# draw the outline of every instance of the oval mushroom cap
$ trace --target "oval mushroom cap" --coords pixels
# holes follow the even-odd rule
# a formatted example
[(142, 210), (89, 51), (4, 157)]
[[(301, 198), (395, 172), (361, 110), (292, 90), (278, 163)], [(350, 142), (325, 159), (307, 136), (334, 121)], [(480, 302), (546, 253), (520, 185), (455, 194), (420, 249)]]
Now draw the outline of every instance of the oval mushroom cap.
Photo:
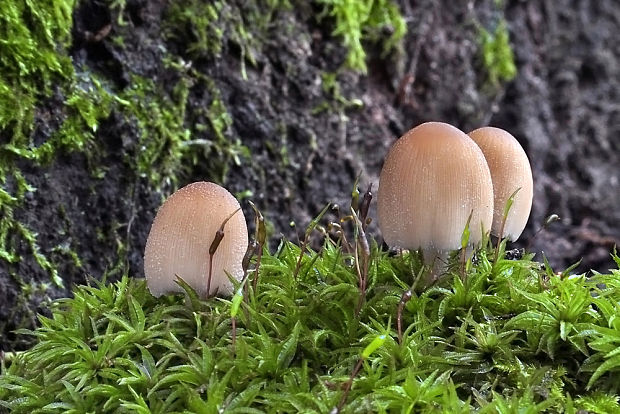
[(513, 136), (505, 130), (493, 127), (483, 127), (470, 132), (469, 135), (480, 147), (488, 163), (492, 178), (494, 190), (494, 209), (492, 229), (492, 234), (499, 237), (503, 219), (504, 209), (509, 197), (519, 188), (507, 217), (504, 229), (503, 236), (513, 241), (518, 239), (526, 225), (532, 207), (533, 191), (533, 181), (531, 167), (527, 156), (523, 148)]
[[(208, 182), (195, 182), (180, 189), (171, 195), (160, 208), (153, 222), (146, 244), (144, 258), (144, 269), (148, 287), (154, 297), (171, 292), (183, 292), (182, 288), (175, 282), (177, 274), (194, 288), (201, 297), (206, 297), (217, 292), (221, 294), (231, 294), (233, 287), (227, 274), (238, 280), (243, 276), (242, 262), (248, 243), (248, 234), (244, 214), (239, 208), (239, 203), (231, 193), (218, 185)], [(206, 291), (209, 272), (209, 248), (223, 222), (234, 213), (224, 226), (224, 236), (213, 257), (212, 276), (210, 292)]]
[(451, 250), (460, 248), (462, 235), (471, 212), (469, 244), (477, 244), (491, 227), (493, 212), (493, 196), (490, 172), (481, 150), (465, 133), (450, 125), (438, 122), (429, 122), (420, 125), (409, 131), (393, 144), (386, 158), (381, 172), (378, 196), (378, 210), (379, 226), (388, 245), (407, 249), (430, 248), (438, 250)]

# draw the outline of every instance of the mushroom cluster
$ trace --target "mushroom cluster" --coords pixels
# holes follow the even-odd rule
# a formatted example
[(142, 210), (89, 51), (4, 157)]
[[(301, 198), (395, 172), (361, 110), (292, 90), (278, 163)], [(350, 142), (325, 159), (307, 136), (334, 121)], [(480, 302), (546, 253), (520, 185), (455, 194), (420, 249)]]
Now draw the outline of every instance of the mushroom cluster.
[(497, 128), (479, 128), (468, 135), (453, 126), (438, 122), (428, 122), (413, 128), (396, 141), (388, 153), (381, 172), (378, 196), (378, 211), (379, 225), (386, 243), (392, 247), (417, 250), (421, 248), (427, 261), (429, 257), (435, 258), (440, 253), (461, 248), (463, 231), (469, 223), (469, 245), (476, 245), (482, 240), (485, 233), (490, 231), (500, 237), (504, 208), (510, 196), (517, 191), (513, 206), (505, 223), (505, 234), (512, 240), (516, 240), (525, 226), (529, 215), (532, 199), (532, 176), (527, 155), (513, 136)]
[(144, 258), (144, 269), (148, 287), (152, 294), (158, 297), (165, 293), (182, 292), (181, 288), (176, 282), (177, 276), (181, 278), (188, 284), (203, 298), (218, 294), (231, 295), (233, 288), (229, 276), (240, 281), (243, 275), (242, 263), (248, 243), (248, 234), (246, 221), (238, 201), (225, 189), (213, 183), (207, 182), (195, 182), (180, 189), (170, 196), (160, 208), (155, 218), (146, 242)]
[[(453, 126), (439, 122), (428, 122), (413, 128), (394, 143), (386, 158), (381, 172), (378, 196), (378, 220), (385, 241), (392, 247), (423, 251), (427, 264), (433, 264), (433, 274), (438, 268), (436, 260), (451, 250), (479, 244), (488, 232), (515, 241), (525, 227), (531, 208), (533, 188), (531, 168), (525, 152), (514, 137), (501, 129), (489, 127), (481, 128), (466, 134)], [(224, 188), (210, 182), (196, 182), (183, 187), (167, 199), (157, 213), (147, 240), (144, 258), (144, 268), (148, 286), (153, 295), (183, 291), (176, 281), (179, 276), (203, 297), (233, 293), (231, 279), (242, 280), (248, 233), (245, 218), (237, 200)], [(465, 241), (462, 235), (467, 227), (469, 231)], [(512, 207), (506, 215), (506, 205)]]

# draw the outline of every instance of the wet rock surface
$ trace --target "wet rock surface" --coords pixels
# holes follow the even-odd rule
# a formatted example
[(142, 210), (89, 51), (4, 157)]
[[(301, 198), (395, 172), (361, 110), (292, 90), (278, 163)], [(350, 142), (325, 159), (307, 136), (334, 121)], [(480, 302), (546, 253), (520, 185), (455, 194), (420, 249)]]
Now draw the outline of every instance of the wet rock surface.
[[(133, 73), (148, 78), (165, 90), (178, 81), (178, 73), (164, 62), (171, 53), (214, 82), (233, 121), (226, 136), (239, 138), (252, 155), (230, 169), (225, 185), (232, 193), (247, 191), (271, 224), (273, 244), (282, 236), (296, 241), (297, 231), (288, 224), (293, 221), (303, 229), (328, 201), (348, 205), (352, 184), (359, 173), (362, 189), (372, 182), (376, 190), (382, 161), (390, 145), (403, 133), (420, 122), (435, 120), (452, 123), (467, 132), (487, 123), (508, 130), (524, 145), (534, 171), (534, 206), (528, 227), (515, 247), (529, 246), (532, 251), (543, 251), (557, 271), (582, 258), (578, 271), (605, 271), (613, 266), (609, 253), (620, 238), (620, 48), (617, 38), (620, 27), (620, 10), (614, 1), (510, 1), (503, 13), (493, 1), (458, 2), (444, 1), (400, 2), (409, 28), (401, 50), (382, 57), (380, 46), (368, 45), (368, 75), (340, 69), (346, 52), (328, 20), (316, 20), (318, 10), (306, 4), (278, 12), (249, 63), (246, 58), (244, 79), (240, 49), (232, 41), (224, 43), (218, 58), (187, 56), (180, 37), (163, 36), (167, 2), (128, 1), (120, 26), (117, 12), (95, 2), (84, 2), (75, 13), (73, 60), (77, 71), (96, 74), (118, 90), (131, 87)], [(37, 233), (41, 254), (54, 255), (66, 288), (53, 288), (24, 297), (23, 284), (49, 281), (49, 276), (30, 258), (28, 246), (21, 246), (24, 260), (12, 266), (0, 261), (0, 318), (7, 321), (5, 331), (34, 324), (35, 312), (45, 312), (47, 300), (68, 295), (72, 283), (83, 283), (87, 276), (98, 278), (107, 271), (110, 279), (118, 277), (127, 263), (131, 275), (142, 276), (142, 253), (150, 224), (163, 197), (172, 192), (176, 183), (164, 181), (156, 188), (143, 177), (136, 176), (128, 154), (137, 152), (137, 126), (113, 112), (95, 133), (99, 145), (93, 156), (76, 153), (59, 156), (50, 166), (22, 165), (25, 177), (38, 190), (28, 195), (26, 203), (14, 216)], [(490, 85), (479, 56), (479, 26), (494, 28), (503, 15), (508, 24), (518, 72), (510, 83)], [(176, 187), (195, 180), (211, 179), (209, 165), (217, 160), (206, 158), (182, 168)], [(203, 82), (189, 87), (188, 114), (196, 114), (212, 100)], [(39, 109), (35, 121), (41, 134), (56, 121), (54, 109), (62, 98), (52, 96)], [(26, 343), (9, 332), (0, 336), (0, 349), (22, 348)], [(325, 75), (337, 72), (338, 96), (324, 89)], [(554, 213), (563, 218), (532, 238), (547, 216)], [(75, 251), (80, 259), (79, 266), (55, 246)], [(92, 174), (97, 165), (103, 166), (105, 174)], [(371, 225), (369, 233), (380, 239), (376, 226)], [(186, 118), (188, 126), (201, 120)], [(246, 217), (253, 217), (246, 202)], [(370, 216), (377, 216), (373, 205)]]

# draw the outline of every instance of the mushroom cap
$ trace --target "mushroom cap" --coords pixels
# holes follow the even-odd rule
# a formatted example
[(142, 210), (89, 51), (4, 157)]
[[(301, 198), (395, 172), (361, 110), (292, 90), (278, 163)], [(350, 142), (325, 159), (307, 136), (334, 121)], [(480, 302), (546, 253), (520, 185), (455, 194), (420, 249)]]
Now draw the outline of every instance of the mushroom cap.
[[(171, 195), (160, 208), (153, 222), (146, 244), (144, 258), (144, 269), (148, 287), (152, 294), (157, 297), (169, 292), (183, 292), (182, 288), (175, 282), (177, 275), (194, 288), (201, 297), (206, 297), (216, 293), (231, 295), (233, 288), (227, 274), (238, 280), (243, 277), (242, 261), (248, 244), (248, 234), (245, 218), (238, 202), (232, 194), (219, 185), (208, 182), (195, 182), (180, 189)], [(225, 225), (223, 238), (213, 257), (212, 276), (210, 292), (206, 291), (209, 272), (209, 248), (223, 222), (237, 210)]]
[(527, 156), (524, 150), (517, 140), (509, 133), (503, 129), (492, 127), (483, 127), (473, 131), (468, 134), (480, 147), (487, 161), (491, 174), (494, 191), (494, 209), (492, 231), (492, 235), (499, 236), (503, 219), (504, 209), (509, 197), (519, 188), (507, 217), (504, 229), (503, 236), (514, 242), (518, 239), (526, 225), (531, 210), (533, 197), (533, 181), (531, 167)]
[(379, 225), (387, 245), (409, 249), (419, 249), (452, 250), (460, 248), (462, 235), (471, 213), (469, 244), (480, 243), (484, 233), (490, 229), (493, 215), (493, 199), (491, 175), (481, 150), (465, 133), (450, 125), (438, 122), (428, 122), (411, 129), (393, 144), (386, 158), (381, 172), (378, 194), (378, 211)]

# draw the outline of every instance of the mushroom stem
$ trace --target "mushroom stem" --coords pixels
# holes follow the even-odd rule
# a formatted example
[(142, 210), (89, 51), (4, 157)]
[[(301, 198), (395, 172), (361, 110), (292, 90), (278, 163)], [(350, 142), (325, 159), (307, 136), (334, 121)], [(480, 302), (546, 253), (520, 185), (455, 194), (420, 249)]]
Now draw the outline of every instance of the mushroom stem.
[(430, 286), (436, 283), (439, 279), (441, 275), (445, 272), (446, 268), (446, 264), (448, 256), (448, 252), (430, 247), (423, 250), (424, 265), (428, 266), (429, 272), (428, 272), (424, 281), (426, 286)]

